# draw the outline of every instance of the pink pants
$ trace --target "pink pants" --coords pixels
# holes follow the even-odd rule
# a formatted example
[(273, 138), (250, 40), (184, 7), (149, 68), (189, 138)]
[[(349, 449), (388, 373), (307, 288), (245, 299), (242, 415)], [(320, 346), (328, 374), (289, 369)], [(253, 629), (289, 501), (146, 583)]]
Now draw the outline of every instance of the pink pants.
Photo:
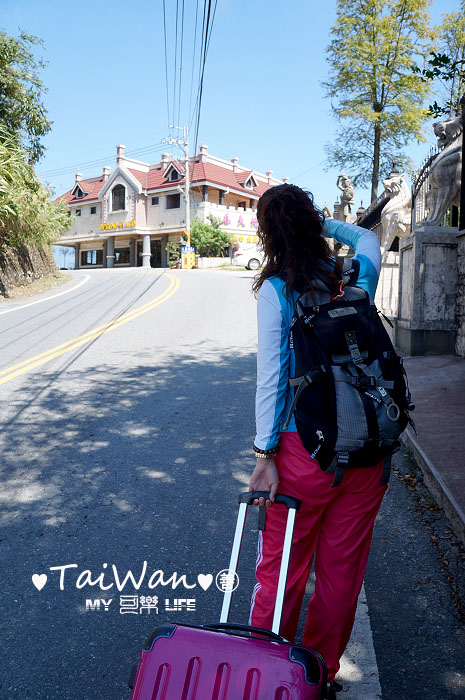
[[(312, 459), (304, 447), (297, 433), (281, 434), (280, 448), (276, 461), (280, 479), (278, 492), (299, 498), (303, 502), (296, 518), (280, 634), (290, 641), (295, 639), (301, 606), (314, 555), (316, 583), (315, 591), (310, 601), (303, 637), (303, 643), (316, 649), (324, 656), (328, 667), (328, 676), (331, 681), (339, 669), (339, 662), (350, 637), (355, 617), (357, 602), (366, 568), (374, 524), (386, 487), (381, 485), (382, 463), (373, 469), (359, 468), (346, 470), (340, 487), (331, 488), (335, 475), (323, 473), (317, 461)], [(259, 532), (256, 572), (257, 583), (252, 594), (249, 624), (271, 629), (287, 513), (286, 507), (276, 504), (267, 508), (265, 532)]]

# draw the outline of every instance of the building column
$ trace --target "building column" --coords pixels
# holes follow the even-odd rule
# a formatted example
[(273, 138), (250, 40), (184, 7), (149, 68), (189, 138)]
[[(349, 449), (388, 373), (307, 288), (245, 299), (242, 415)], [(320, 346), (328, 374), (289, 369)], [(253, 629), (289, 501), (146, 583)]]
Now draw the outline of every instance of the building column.
[(74, 247), (75, 253), (75, 269), (79, 269), (80, 267), (80, 244), (76, 244)]
[(103, 267), (106, 268), (107, 266), (107, 256), (106, 258), (107, 252), (107, 241), (105, 240), (103, 244)]
[(143, 240), (142, 263), (142, 267), (150, 267), (151, 249), (151, 237), (149, 233), (143, 235)]
[(136, 247), (136, 243), (135, 239), (131, 239), (130, 242), (130, 259), (129, 263), (131, 267), (135, 267), (136, 265), (136, 257), (135, 253)]
[(109, 236), (107, 240), (106, 260), (107, 264), (106, 266), (109, 268), (113, 268), (114, 266), (115, 257), (114, 250), (114, 241), (115, 237), (113, 236)]
[(168, 242), (168, 235), (164, 235), (161, 239), (161, 267), (166, 269), (169, 265), (168, 264), (168, 254), (166, 250), (166, 245)]

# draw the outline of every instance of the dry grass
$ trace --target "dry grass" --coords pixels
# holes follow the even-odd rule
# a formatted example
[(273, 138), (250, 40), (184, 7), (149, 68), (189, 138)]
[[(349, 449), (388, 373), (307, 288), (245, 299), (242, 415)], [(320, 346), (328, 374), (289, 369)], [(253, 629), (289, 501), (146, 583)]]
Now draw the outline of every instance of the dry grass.
[(54, 274), (50, 274), (43, 277), (28, 284), (15, 287), (8, 290), (8, 297), (0, 296), (0, 303), (9, 300), (27, 298), (43, 293), (56, 286), (58, 286), (71, 279), (71, 275), (60, 273)]

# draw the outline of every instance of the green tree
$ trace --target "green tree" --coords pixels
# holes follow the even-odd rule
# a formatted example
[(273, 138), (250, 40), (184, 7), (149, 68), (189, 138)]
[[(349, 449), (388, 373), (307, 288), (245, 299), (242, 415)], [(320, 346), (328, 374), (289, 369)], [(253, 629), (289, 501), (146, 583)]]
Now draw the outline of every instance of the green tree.
[(411, 70), (412, 62), (424, 61), (423, 57), (434, 48), (427, 10), (430, 0), (337, 0), (337, 21), (331, 29), (331, 40), (327, 50), (327, 58), (330, 68), (329, 79), (323, 83), (340, 126), (332, 144), (327, 146), (328, 164), (346, 170), (354, 183), (363, 185), (371, 182), (371, 199), (376, 199), (380, 175), (389, 174), (393, 161), (402, 167), (409, 163), (402, 150), (410, 140), (424, 141), (422, 126), (428, 115), (422, 104), (430, 89), (429, 84)]
[(421, 69), (417, 66), (412, 67), (413, 71), (422, 77), (425, 82), (434, 81), (437, 87), (437, 94), (441, 104), (436, 101), (428, 107), (432, 117), (445, 116), (452, 118), (460, 114), (461, 110), (460, 100), (465, 91), (465, 0), (461, 0), (460, 12), (442, 13), (442, 23), (437, 27), (438, 35), (438, 52), (432, 52), (425, 68)]
[(39, 246), (48, 245), (58, 239), (61, 232), (69, 228), (68, 208), (64, 200), (54, 203), (50, 201), (50, 193), (38, 180), (31, 165), (27, 163), (25, 150), (19, 146), (15, 137), (9, 134), (0, 123), (0, 248), (18, 247), (25, 243), (34, 243)]
[(231, 237), (229, 233), (221, 229), (221, 220), (209, 214), (208, 218), (209, 224), (203, 222), (198, 219), (194, 219), (191, 228), (191, 243), (195, 248), (198, 254), (206, 257), (223, 256), (225, 248), (231, 244)]
[(6, 131), (25, 147), (27, 154), (27, 158), (30, 163), (37, 163), (44, 151), (44, 147), (39, 140), (51, 130), (51, 123), (47, 118), (47, 113), (41, 99), (42, 94), (47, 91), (39, 75), (40, 69), (44, 68), (46, 64), (41, 58), (36, 59), (31, 49), (35, 46), (43, 46), (42, 40), (35, 36), (22, 32), (18, 38), (8, 36), (3, 29), (0, 33), (0, 123), (5, 127)]
[(181, 257), (181, 244), (178, 242), (168, 242), (165, 247), (168, 254), (168, 261), (170, 265), (176, 264), (180, 261)]

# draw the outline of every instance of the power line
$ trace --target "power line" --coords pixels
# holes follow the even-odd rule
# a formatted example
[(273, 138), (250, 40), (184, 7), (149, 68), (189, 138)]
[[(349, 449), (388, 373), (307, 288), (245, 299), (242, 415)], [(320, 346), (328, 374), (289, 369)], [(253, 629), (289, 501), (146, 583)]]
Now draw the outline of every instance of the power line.
[[(48, 171), (40, 171), (38, 174), (42, 176), (56, 176), (70, 172), (79, 168), (83, 169), (87, 169), (107, 164), (108, 162), (112, 160), (113, 156), (108, 156), (110, 157), (100, 159), (95, 161), (86, 162), (78, 161), (73, 165), (63, 166), (63, 167)], [(164, 147), (159, 147), (157, 148), (148, 148), (145, 150), (135, 153), (129, 153), (125, 155), (130, 158), (136, 156), (134, 159), (137, 161), (138, 157), (162, 151)]]
[(211, 39), (218, 0), (215, 0), (215, 4), (213, 9), (212, 18), (210, 23), (211, 8), (212, 2), (208, 0), (208, 9), (205, 32), (204, 46), (202, 66), (202, 70), (199, 88), (198, 99), (197, 115), (194, 145), (194, 154), (196, 153), (198, 140), (201, 110), (205, 69), (206, 60)]
[(167, 119), (169, 124), (170, 119), (169, 106), (169, 102), (168, 79), (168, 71), (167, 50), (167, 46), (166, 23), (166, 19), (165, 0), (163, 0), (163, 15), (164, 37), (164, 45), (165, 67), (165, 81), (166, 89), (167, 111)]
[(178, 102), (178, 119), (177, 123), (180, 124), (180, 114), (182, 95), (182, 81), (183, 59), (183, 52), (184, 30), (184, 14), (185, 0), (183, 0), (182, 4), (181, 25), (181, 34), (180, 57), (179, 79)]
[[(108, 161), (112, 160), (113, 156), (85, 162), (79, 161), (73, 165), (63, 166), (62, 168), (58, 168), (48, 171), (40, 171), (38, 174), (44, 177), (48, 176), (48, 177), (61, 175), (74, 170), (79, 167), (79, 168), (86, 169), (106, 164)], [(127, 157), (137, 159), (137, 156), (140, 156), (162, 151), (166, 146), (160, 142), (159, 143), (133, 150), (126, 153)]]
[(189, 107), (188, 114), (192, 113), (191, 112), (192, 102), (192, 95), (194, 80), (193, 81), (196, 49), (197, 28), (198, 18), (198, 14), (199, 0), (197, 0), (196, 7), (195, 27), (194, 34), (193, 50), (192, 61), (191, 82)]
[(199, 62), (198, 81), (197, 96), (196, 100), (189, 124), (189, 130), (193, 121), (194, 121), (198, 106), (199, 100), (199, 95), (201, 79), (202, 58), (203, 54), (204, 38), (205, 31), (206, 9), (206, 0), (204, 0), (203, 7), (203, 14), (201, 35), (200, 44)]
[(176, 12), (175, 35), (175, 54), (174, 67), (173, 90), (173, 110), (172, 115), (171, 124), (175, 124), (176, 102), (176, 94), (177, 72), (177, 63), (178, 41), (178, 20), (179, 0), (176, 0)]
[(324, 163), (326, 162), (326, 158), (319, 163), (314, 166), (303, 172), (298, 175), (292, 177), (290, 180), (295, 180), (320, 166)]
[[(204, 25), (205, 29), (203, 39), (203, 55), (201, 61), (201, 73), (199, 85), (197, 113), (195, 130), (194, 149), (194, 155), (197, 149), (198, 136), (200, 117), (203, 89), (204, 72), (205, 70), (206, 56), (208, 33), (211, 9), (211, 0), (208, 0), (208, 8), (206, 21)], [(204, 9), (205, 11), (205, 4)]]

